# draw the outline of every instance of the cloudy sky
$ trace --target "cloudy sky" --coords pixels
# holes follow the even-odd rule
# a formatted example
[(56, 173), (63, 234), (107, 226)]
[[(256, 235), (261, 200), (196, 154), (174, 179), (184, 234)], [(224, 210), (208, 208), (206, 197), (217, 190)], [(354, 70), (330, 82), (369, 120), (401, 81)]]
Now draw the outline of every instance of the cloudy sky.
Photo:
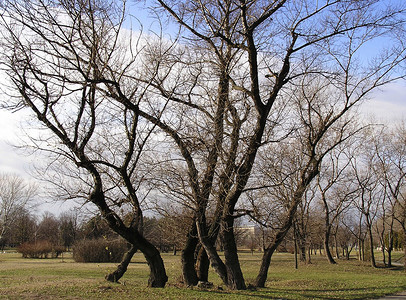
[(398, 83), (394, 83), (386, 86), (383, 90), (375, 92), (373, 96), (370, 100), (363, 104), (362, 111), (365, 117), (372, 115), (379, 121), (382, 121), (389, 124), (395, 124), (402, 121), (402, 120), (406, 119), (406, 82)]

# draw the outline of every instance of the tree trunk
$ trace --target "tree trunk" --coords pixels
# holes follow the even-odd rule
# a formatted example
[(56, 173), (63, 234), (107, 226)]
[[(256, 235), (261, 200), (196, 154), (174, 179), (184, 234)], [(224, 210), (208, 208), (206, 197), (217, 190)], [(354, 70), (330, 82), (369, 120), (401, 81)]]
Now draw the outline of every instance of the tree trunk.
[[(388, 267), (392, 267), (392, 260), (393, 242), (393, 230), (391, 227), (390, 231), (390, 235), (388, 241), (388, 246), (387, 250), (388, 256)], [(385, 252), (385, 243), (383, 243), (384, 244), (383, 248)]]
[(148, 265), (150, 269), (150, 273), (148, 282), (148, 286), (153, 287), (165, 287), (165, 285), (168, 279), (165, 269), (163, 261), (158, 250), (151, 244), (152, 247), (147, 246), (145, 251), (142, 251), (147, 261)]
[[(148, 282), (148, 286), (153, 287), (164, 287), (168, 279), (163, 261), (160, 253), (155, 246), (146, 239), (136, 228), (132, 227), (130, 228), (124, 225), (121, 219), (110, 209), (105, 201), (101, 183), (99, 183), (89, 197), (90, 200), (97, 205), (103, 216), (109, 224), (109, 227), (121, 236), (132, 245), (135, 245), (143, 254), (150, 269), (150, 273)], [(101, 182), (99, 175), (94, 178), (96, 178), (95, 182)]]
[(404, 224), (404, 223), (402, 224), (404, 237), (403, 243), (404, 255), (405, 253), (404, 258), (404, 269), (406, 272), (406, 228)]
[(388, 264), (387, 262), (388, 267), (392, 267), (392, 249), (388, 249)]
[(302, 240), (300, 247), (300, 261), (305, 262), (306, 262), (306, 248), (304, 243), (303, 242)]
[(297, 236), (296, 229), (294, 229), (294, 255), (295, 265), (295, 269), (298, 269), (298, 249)]
[(181, 255), (182, 271), (183, 276), (184, 284), (188, 286), (193, 286), (197, 285), (198, 281), (198, 277), (195, 268), (195, 254), (196, 248), (199, 242), (197, 235), (197, 231), (194, 223), (193, 226), (187, 237), (186, 243)]
[(311, 260), (311, 251), (312, 247), (310, 245), (308, 248), (308, 251), (307, 264), (311, 264), (312, 263)]
[(297, 207), (303, 195), (305, 190), (305, 186), (301, 187), (303, 188), (298, 188), (293, 198), (293, 202), (290, 207), (283, 225), (279, 230), (276, 235), (272, 243), (267, 249), (265, 249), (260, 268), (260, 270), (254, 283), (255, 287), (265, 287), (265, 283), (266, 283), (269, 266), (270, 266), (271, 258), (274, 252), (281, 243), (292, 226), (293, 224), (293, 220), (297, 210)]
[(259, 272), (256, 278), (254, 285), (257, 287), (265, 287), (265, 284), (267, 279), (268, 271), (270, 264), (272, 256), (276, 248), (277, 247), (269, 247), (264, 250), (264, 252)]
[(295, 207), (292, 207), (289, 213), (289, 216), (284, 225), (276, 235), (274, 240), (270, 247), (266, 248), (263, 255), (261, 264), (259, 272), (254, 283), (255, 287), (265, 287), (265, 285), (267, 278), (268, 271), (273, 253), (281, 243), (292, 225), (294, 215), (296, 211)]
[(330, 264), (336, 264), (336, 262), (332, 256), (329, 246), (329, 242), (331, 229), (331, 226), (328, 225), (326, 228), (325, 232), (324, 241), (324, 248), (326, 255), (327, 258)]
[(382, 253), (383, 261), (384, 266), (387, 266), (386, 259), (385, 246), (383, 242), (383, 246), (382, 244), (381, 249)]
[(363, 261), (363, 243), (361, 239), (359, 239), (358, 242), (358, 250), (359, 248), (358, 257), (359, 261)]
[(349, 250), (347, 245), (343, 246), (343, 256), (347, 259), (345, 260), (349, 260)]
[(227, 286), (232, 289), (241, 290), (246, 289), (245, 281), (243, 275), (240, 265), (237, 252), (237, 248), (233, 229), (234, 225), (234, 217), (230, 215), (226, 217), (223, 233), (225, 263), (227, 270)]
[(336, 258), (339, 259), (340, 259), (339, 248), (336, 235), (334, 235), (335, 246)]
[(220, 277), (224, 284), (228, 285), (228, 274), (227, 269), (224, 263), (221, 259), (214, 245), (208, 235), (206, 225), (204, 218), (206, 217), (202, 213), (195, 222), (200, 242), (203, 246), (207, 254), (212, 267)]
[(370, 247), (371, 263), (372, 267), (376, 268), (377, 267), (374, 254), (374, 248), (373, 241), (372, 230), (370, 227), (368, 231), (369, 233)]
[(162, 288), (166, 286), (165, 285), (168, 279), (165, 268), (164, 263), (160, 254), (160, 253), (156, 247), (146, 239), (138, 232), (133, 233), (129, 236), (127, 236), (130, 240), (134, 240), (134, 243), (143, 254), (146, 260), (149, 267), (150, 271), (148, 282), (148, 287), (158, 287)]
[(207, 254), (203, 246), (200, 246), (198, 252), (196, 262), (196, 267), (197, 277), (198, 281), (202, 281), (207, 282), (208, 280), (208, 274), (210, 262), (208, 258)]
[(121, 262), (117, 267), (117, 269), (113, 272), (105, 276), (106, 280), (112, 282), (118, 282), (127, 270), (129, 263), (130, 263), (133, 256), (137, 251), (137, 247), (133, 245), (131, 245), (131, 247), (127, 253), (124, 256)]

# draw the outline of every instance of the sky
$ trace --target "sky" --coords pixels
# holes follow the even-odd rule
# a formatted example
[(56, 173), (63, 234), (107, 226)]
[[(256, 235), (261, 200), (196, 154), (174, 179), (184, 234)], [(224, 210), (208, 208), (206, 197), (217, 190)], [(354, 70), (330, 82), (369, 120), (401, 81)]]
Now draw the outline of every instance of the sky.
[(361, 107), (361, 111), (364, 117), (368, 119), (373, 118), (377, 121), (381, 121), (389, 125), (394, 125), (406, 119), (406, 82), (391, 83), (381, 90), (374, 93), (370, 100), (366, 101)]

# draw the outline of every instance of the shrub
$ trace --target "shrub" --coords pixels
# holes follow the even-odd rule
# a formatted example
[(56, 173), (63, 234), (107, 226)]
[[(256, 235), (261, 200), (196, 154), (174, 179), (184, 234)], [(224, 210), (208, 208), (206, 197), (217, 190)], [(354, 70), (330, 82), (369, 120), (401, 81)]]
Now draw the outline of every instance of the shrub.
[(63, 252), (66, 250), (63, 246), (56, 246), (52, 245), (49, 241), (43, 240), (42, 241), (26, 243), (21, 244), (17, 249), (18, 252), (21, 253), (24, 258), (48, 258), (50, 254), (52, 258), (57, 257)]
[(76, 242), (73, 247), (73, 257), (76, 262), (95, 262), (99, 263), (106, 262), (113, 262), (117, 263), (120, 262), (124, 254), (128, 249), (127, 243), (121, 239), (112, 240), (110, 241), (103, 238), (98, 239), (93, 239), (91, 240), (87, 239)]

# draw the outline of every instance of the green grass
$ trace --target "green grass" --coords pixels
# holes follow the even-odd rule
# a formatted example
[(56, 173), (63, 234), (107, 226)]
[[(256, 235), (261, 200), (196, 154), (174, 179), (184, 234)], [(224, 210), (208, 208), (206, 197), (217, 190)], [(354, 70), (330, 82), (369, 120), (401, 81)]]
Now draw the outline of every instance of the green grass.
[[(406, 272), (399, 268), (386, 269), (382, 268), (374, 269), (368, 263), (360, 262), (354, 259), (350, 261), (339, 260), (337, 265), (329, 265), (323, 256), (312, 256), (312, 264), (299, 266), (298, 270), (294, 269), (293, 255), (287, 254), (276, 254), (272, 261), (268, 276), (267, 287), (259, 290), (233, 291), (227, 290), (213, 271), (210, 275), (210, 281), (214, 282), (214, 288), (209, 290), (201, 290), (197, 288), (185, 288), (178, 283), (181, 277), (180, 257), (167, 254), (163, 254), (169, 280), (167, 286), (163, 289), (146, 288), (148, 277), (148, 267), (140, 253), (136, 254), (126, 274), (119, 284), (108, 283), (103, 279), (105, 274), (114, 269), (116, 264), (99, 264), (75, 263), (70, 256), (65, 254), (64, 259), (24, 259), (15, 253), (0, 254), (0, 299), (136, 299), (236, 299), (357, 299), (376, 298), (384, 295), (406, 290)], [(254, 280), (260, 264), (261, 254), (240, 253), (241, 264), (248, 284)]]

